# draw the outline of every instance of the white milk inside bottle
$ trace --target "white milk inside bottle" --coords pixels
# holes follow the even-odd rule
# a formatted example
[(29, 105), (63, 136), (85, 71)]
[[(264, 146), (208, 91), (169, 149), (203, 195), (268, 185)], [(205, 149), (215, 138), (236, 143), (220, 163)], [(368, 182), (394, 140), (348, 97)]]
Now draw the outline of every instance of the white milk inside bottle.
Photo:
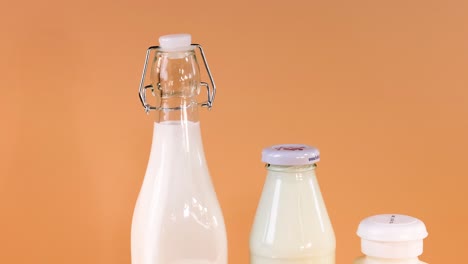
[[(151, 106), (146, 103), (145, 91), (139, 93), (146, 110), (157, 110), (158, 118), (155, 123), (151, 151), (147, 169), (134, 212), (132, 224), (131, 244), (132, 264), (227, 264), (227, 241), (223, 217), (210, 177), (203, 149), (198, 116), (198, 106), (197, 97), (200, 85), (199, 69), (189, 35), (169, 35), (160, 38), (161, 47), (156, 48), (155, 62), (151, 71), (152, 86), (160, 99), (158, 106)], [(210, 107), (214, 96), (210, 96), (204, 105)]]
[(359, 225), (357, 233), (361, 240), (361, 251), (365, 256), (360, 257), (353, 262), (356, 264), (427, 264), (419, 260), (419, 256), (423, 253), (423, 240), (428, 234), (424, 223), (418, 219), (409, 216), (397, 214), (384, 214), (382, 215), (377, 215), (364, 219)]
[(262, 160), (267, 163), (268, 172), (250, 236), (250, 259), (252, 264), (331, 264), (335, 264), (335, 236), (320, 190), (315, 173), (316, 163), (319, 159), (318, 149), (304, 145), (276, 145), (263, 150)]

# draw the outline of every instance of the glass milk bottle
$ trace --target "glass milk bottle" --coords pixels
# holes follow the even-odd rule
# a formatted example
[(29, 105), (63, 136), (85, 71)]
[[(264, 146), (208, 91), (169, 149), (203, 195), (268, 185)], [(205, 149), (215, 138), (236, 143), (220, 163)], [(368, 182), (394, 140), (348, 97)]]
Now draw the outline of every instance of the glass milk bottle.
[(416, 218), (404, 215), (392, 214), (386, 214), (382, 215), (378, 215), (366, 218), (359, 225), (357, 233), (361, 240), (361, 252), (366, 255), (355, 260), (354, 264), (426, 264), (417, 258), (423, 253), (423, 240), (428, 235), (424, 223)]
[(319, 160), (319, 152), (316, 148), (305, 145), (276, 145), (262, 150), (262, 161), (266, 162), (267, 175), (251, 232), (250, 241), (250, 264), (335, 264), (335, 235), (320, 191), (315, 172), (316, 164)]
[[(214, 97), (215, 87), (201, 45), (191, 43), (191, 36), (187, 34), (161, 36), (160, 45), (148, 49), (140, 87), (140, 99), (146, 111), (155, 111), (157, 116), (154, 126), (153, 139), (148, 165), (133, 215), (131, 238), (131, 246), (132, 264), (227, 264), (227, 241), (223, 216), (211, 181), (203, 149), (198, 112), (199, 105), (211, 108)], [(199, 48), (212, 85), (201, 82), (199, 68), (194, 48)], [(155, 57), (151, 67), (151, 84), (144, 86), (146, 70), (150, 54), (154, 49)], [(196, 99), (201, 86), (208, 88), (208, 100), (201, 104)], [(155, 105), (148, 105), (146, 95), (149, 89), (158, 101)]]

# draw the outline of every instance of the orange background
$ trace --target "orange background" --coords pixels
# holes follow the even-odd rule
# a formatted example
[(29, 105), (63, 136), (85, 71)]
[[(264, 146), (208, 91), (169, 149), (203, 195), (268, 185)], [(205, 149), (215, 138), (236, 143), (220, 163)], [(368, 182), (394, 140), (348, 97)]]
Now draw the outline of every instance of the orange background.
[(152, 137), (153, 119), (145, 115), (136, 94), (146, 47), (157, 44), (158, 36), (171, 33), (191, 32), (194, 42), (203, 44), (218, 87), (218, 94), (213, 111), (202, 110), (201, 119), (206, 156), (227, 224), (230, 263), (248, 263), (248, 236), (266, 172), (260, 159), (261, 148), (273, 144), (295, 142), (316, 145), (323, 153), (317, 174), (337, 237), (337, 264), (348, 263), (361, 252), (355, 232), (360, 219), (373, 214), (391, 212), (410, 214), (425, 221), (430, 234), (426, 240), (423, 259), (431, 263), (464, 263), (468, 236), (468, 177), (467, 162), (468, 138), (468, 1), (364, 1), (254, 1), (248, 0), (226, 1), (132, 1), (128, 0), (40, 1), (1, 1), (0, 35), (0, 119), (0, 263), (77, 264), (130, 264), (130, 228), (133, 209), (146, 167)]

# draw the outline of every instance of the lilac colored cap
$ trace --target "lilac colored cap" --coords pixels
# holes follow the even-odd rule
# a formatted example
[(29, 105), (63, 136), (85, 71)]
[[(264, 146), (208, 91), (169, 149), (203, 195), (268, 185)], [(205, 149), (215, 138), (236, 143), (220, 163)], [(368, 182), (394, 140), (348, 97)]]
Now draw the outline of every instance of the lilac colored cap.
[(280, 145), (276, 145), (263, 149), (262, 154), (262, 161), (269, 164), (276, 165), (307, 165), (314, 164), (320, 160), (320, 154), (318, 149), (307, 145), (297, 144), (284, 144)]

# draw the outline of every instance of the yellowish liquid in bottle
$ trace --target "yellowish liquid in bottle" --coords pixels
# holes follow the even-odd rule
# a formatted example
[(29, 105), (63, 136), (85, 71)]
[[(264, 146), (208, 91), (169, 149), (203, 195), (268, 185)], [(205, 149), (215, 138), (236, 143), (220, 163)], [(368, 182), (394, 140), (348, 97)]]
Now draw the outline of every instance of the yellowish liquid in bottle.
[(325, 207), (314, 171), (314, 165), (302, 167), (285, 167), (273, 166), (269, 167), (269, 171), (257, 211), (250, 239), (250, 264), (335, 264), (335, 238), (332, 226)]
[(335, 256), (334, 252), (327, 255), (319, 256), (312, 256), (297, 258), (276, 258), (264, 257), (252, 255), (251, 258), (251, 263), (260, 264), (324, 264), (335, 263)]

